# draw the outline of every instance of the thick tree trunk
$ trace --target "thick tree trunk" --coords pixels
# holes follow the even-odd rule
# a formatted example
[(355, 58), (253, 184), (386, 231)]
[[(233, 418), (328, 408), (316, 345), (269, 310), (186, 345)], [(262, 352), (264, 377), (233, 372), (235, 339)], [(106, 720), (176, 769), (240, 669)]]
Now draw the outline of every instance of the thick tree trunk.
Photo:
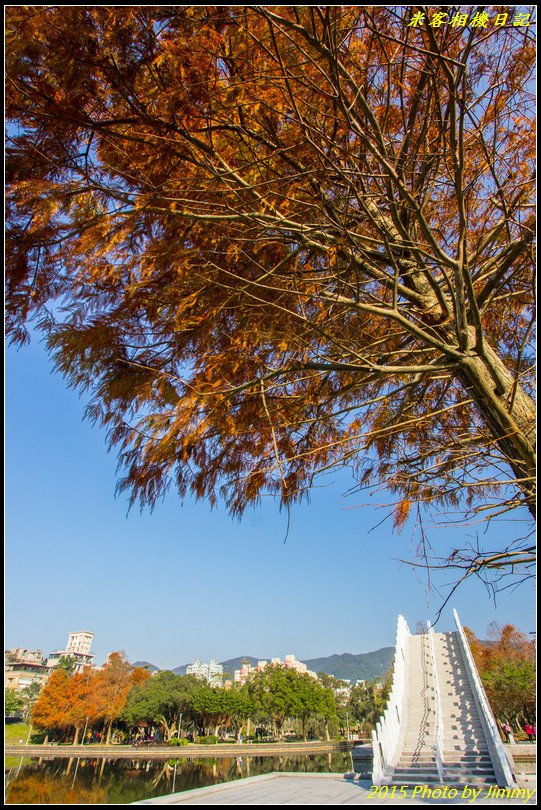
[(108, 725), (106, 739), (105, 745), (109, 745), (111, 734), (113, 722), (113, 720), (110, 720)]
[[(497, 352), (483, 339), (482, 356), (465, 351), (463, 359), (458, 364), (457, 377), (475, 403), (479, 413), (514, 474), (516, 485), (523, 495), (530, 512), (535, 520), (536, 512), (536, 455), (535, 451), (536, 437), (536, 404), (521, 387), (509, 371)], [(426, 315), (439, 311), (439, 304), (433, 292), (428, 286), (422, 275), (412, 273), (410, 268), (410, 282), (414, 288), (424, 299), (424, 308)], [(442, 342), (456, 350), (457, 336), (456, 324), (448, 323), (434, 330)], [(471, 347), (478, 345), (475, 327), (469, 325), (465, 337)]]
[(535, 434), (535, 404), (531, 399), (514, 380), (501, 360), (490, 347), (486, 347), (485, 352), (486, 358), (478, 357), (466, 358), (459, 366), (458, 377), (474, 401), (480, 414), (513, 472), (517, 486), (523, 494), (529, 510), (534, 518), (536, 513), (535, 480), (536, 469)]
[[(475, 404), (480, 415), (512, 471), (517, 488), (521, 491), (530, 512), (535, 520), (536, 512), (536, 451), (536, 404), (522, 388), (496, 352), (484, 339), (481, 354), (477, 355), (466, 351), (462, 360), (458, 362), (457, 376)], [(427, 291), (419, 279), (414, 279), (416, 289), (426, 300), (425, 308), (427, 313), (438, 311), (438, 304), (432, 292)], [(442, 342), (456, 349), (456, 331), (453, 325), (447, 324), (435, 330)], [(470, 346), (475, 346), (477, 341), (476, 329), (469, 325), (467, 338)]]

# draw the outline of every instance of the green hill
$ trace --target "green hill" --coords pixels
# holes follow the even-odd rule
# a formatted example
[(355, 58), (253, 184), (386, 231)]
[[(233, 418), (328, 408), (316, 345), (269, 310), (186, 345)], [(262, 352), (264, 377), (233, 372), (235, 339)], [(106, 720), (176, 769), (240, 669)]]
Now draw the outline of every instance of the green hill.
[[(354, 682), (358, 680), (371, 680), (384, 677), (392, 662), (394, 654), (394, 647), (386, 647), (367, 653), (359, 654), (343, 653), (320, 658), (308, 659), (304, 661), (310, 670), (317, 672), (324, 672), (337, 678)], [(249, 656), (241, 656), (221, 662), (225, 672), (233, 677), (235, 671), (241, 668), (242, 662), (246, 661), (254, 667), (260, 659)], [(181, 665), (172, 670), (175, 674), (185, 674), (187, 665)], [(263, 660), (271, 661), (270, 656)]]
[(378, 650), (362, 654), (343, 653), (321, 658), (310, 659), (304, 661), (310, 670), (317, 672), (324, 672), (337, 678), (354, 682), (358, 680), (373, 680), (377, 678), (383, 678), (392, 663), (394, 655), (394, 647), (385, 647)]
[(159, 669), (158, 667), (146, 661), (137, 661), (132, 664), (133, 667), (138, 667), (146, 669), (152, 673), (160, 670)]

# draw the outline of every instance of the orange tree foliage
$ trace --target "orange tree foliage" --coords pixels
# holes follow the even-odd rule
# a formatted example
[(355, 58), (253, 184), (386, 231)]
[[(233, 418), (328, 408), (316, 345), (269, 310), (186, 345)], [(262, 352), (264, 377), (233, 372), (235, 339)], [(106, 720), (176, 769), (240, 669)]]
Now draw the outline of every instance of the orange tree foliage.
[[(150, 506), (172, 485), (214, 502), (221, 494), (236, 515), (269, 491), (287, 505), (307, 494), (315, 474), (335, 466), (350, 465), (360, 487), (384, 487), (394, 495), (396, 527), (420, 504), (483, 519), (523, 505), (534, 512), (534, 413), (532, 369), (533, 120), (531, 78), (535, 50), (529, 26), (507, 26), (440, 25), (410, 25), (412, 9), (350, 6), (324, 7), (17, 7), (8, 8), (7, 60), (8, 172), (8, 328), (19, 342), (26, 338), (25, 323), (33, 319), (47, 334), (49, 349), (72, 385), (91, 391), (90, 417), (106, 426), (125, 472), (119, 487)], [(530, 564), (533, 551), (526, 541), (477, 558), (483, 565)], [(486, 7), (490, 18), (502, 9)]]
[(134, 686), (139, 686), (147, 680), (151, 676), (149, 671), (143, 667), (134, 667), (131, 672), (131, 681)]
[(119, 719), (130, 690), (134, 685), (140, 685), (150, 677), (149, 672), (139, 667), (133, 668), (126, 660), (123, 653), (115, 652), (110, 654), (106, 663), (101, 669), (95, 670), (87, 669), (81, 673), (76, 673), (70, 676), (66, 670), (62, 668), (53, 671), (41, 692), (32, 712), (32, 722), (39, 727), (50, 731), (55, 730), (63, 731), (74, 730), (76, 744), (83, 729), (103, 724), (106, 732), (103, 738), (104, 743), (109, 743), (113, 721)]
[(121, 652), (115, 652), (110, 654), (104, 667), (95, 674), (96, 714), (98, 718), (103, 720), (107, 729), (105, 743), (109, 743), (113, 721), (118, 719), (125, 705), (128, 694), (133, 685), (141, 682), (140, 668), (133, 669)]
[(493, 622), (489, 627), (486, 641), (481, 641), (475, 637), (472, 631), (466, 628), (468, 638), (474, 659), (494, 713), (500, 721), (513, 722), (521, 727), (527, 722), (535, 724), (536, 712), (536, 656), (535, 643), (511, 624), (500, 627)]
[(34, 706), (31, 719), (32, 724), (48, 731), (55, 729), (64, 729), (70, 725), (68, 718), (70, 708), (69, 689), (70, 677), (65, 669), (61, 668), (52, 672), (41, 692)]
[(56, 730), (64, 732), (74, 729), (74, 744), (77, 744), (80, 733), (87, 722), (91, 724), (96, 718), (96, 674), (88, 670), (70, 676), (65, 669), (61, 668), (53, 671), (38, 698), (32, 712), (32, 723), (39, 727), (49, 731)]
[(39, 774), (27, 773), (23, 772), (7, 785), (6, 798), (8, 804), (31, 805), (36, 804), (47, 805), (64, 804), (68, 805), (107, 804), (107, 790), (97, 785), (87, 788), (80, 784), (73, 785), (69, 774), (64, 777), (40, 772)]
[(88, 668), (81, 672), (75, 673), (69, 678), (67, 691), (68, 707), (64, 721), (66, 725), (74, 729), (74, 744), (78, 743), (80, 734), (86, 726), (91, 724), (96, 717), (96, 674)]

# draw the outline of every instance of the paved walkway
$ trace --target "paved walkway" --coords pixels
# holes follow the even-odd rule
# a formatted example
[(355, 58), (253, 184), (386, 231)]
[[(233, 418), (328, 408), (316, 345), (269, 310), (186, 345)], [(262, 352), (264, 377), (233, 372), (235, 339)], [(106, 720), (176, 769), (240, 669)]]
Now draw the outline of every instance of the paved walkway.
[(313, 742), (230, 744), (201, 745), (191, 744), (184, 746), (154, 745), (145, 746), (88, 744), (84, 745), (37, 745), (11, 744), (5, 747), (5, 755), (38, 757), (98, 758), (157, 759), (225, 757), (237, 756), (254, 757), (302, 754), (316, 754), (351, 750), (353, 743), (333, 741), (327, 742), (317, 741)]
[[(347, 780), (340, 774), (289, 774), (275, 773), (241, 780), (137, 802), (133, 804), (234, 805), (365, 805), (454, 804), (481, 804), (514, 805), (535, 804), (535, 782), (521, 784), (516, 788), (522, 792), (514, 796), (494, 799), (486, 798), (487, 788), (475, 788), (476, 796), (470, 787), (459, 787), (455, 796), (443, 798), (432, 792), (437, 786), (416, 788), (416, 795), (412, 796), (414, 789), (408, 787), (406, 796), (400, 796), (396, 787), (396, 798), (389, 798), (384, 789), (371, 788), (370, 782)], [(446, 786), (447, 791), (451, 790), (450, 786)]]

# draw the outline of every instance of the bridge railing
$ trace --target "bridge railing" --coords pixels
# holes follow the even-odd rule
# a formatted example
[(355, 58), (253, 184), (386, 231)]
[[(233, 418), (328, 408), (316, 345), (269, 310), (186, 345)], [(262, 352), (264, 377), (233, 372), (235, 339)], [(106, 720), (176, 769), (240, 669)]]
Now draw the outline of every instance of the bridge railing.
[(444, 755), (443, 730), (443, 715), (440, 692), (434, 641), (434, 631), (430, 621), (427, 621), (428, 635), (435, 695), (435, 726), (434, 741), (432, 748), (434, 752), (438, 774), (441, 784), (444, 780), (444, 773), (443, 769)]
[(372, 733), (373, 749), (373, 784), (378, 786), (382, 784), (386, 768), (395, 764), (400, 735), (404, 718), (404, 705), (407, 686), (407, 663), (408, 640), (411, 634), (406, 621), (403, 617), (399, 615), (397, 625), (395, 652), (393, 668), (393, 681), (386, 708), (375, 729)]
[(473, 658), (467, 638), (456, 610), (452, 610), (468, 677), (483, 728), (492, 763), (499, 787), (514, 787), (514, 782), (513, 774), (506, 755), (500, 735)]

